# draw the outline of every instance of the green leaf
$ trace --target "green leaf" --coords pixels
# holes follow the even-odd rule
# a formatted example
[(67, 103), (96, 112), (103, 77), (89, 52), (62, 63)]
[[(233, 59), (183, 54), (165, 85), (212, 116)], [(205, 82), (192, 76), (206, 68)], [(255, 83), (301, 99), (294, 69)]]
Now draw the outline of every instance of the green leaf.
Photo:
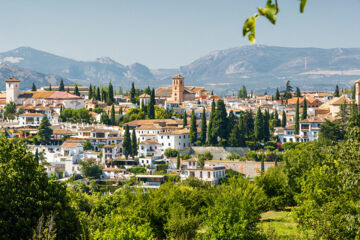
[(307, 0), (300, 0), (300, 13), (303, 13), (307, 2)]
[(243, 34), (244, 38), (249, 33), (248, 38), (251, 44), (255, 43), (255, 34), (256, 22), (256, 18), (260, 15), (256, 14), (255, 15), (247, 19), (244, 24), (243, 29)]

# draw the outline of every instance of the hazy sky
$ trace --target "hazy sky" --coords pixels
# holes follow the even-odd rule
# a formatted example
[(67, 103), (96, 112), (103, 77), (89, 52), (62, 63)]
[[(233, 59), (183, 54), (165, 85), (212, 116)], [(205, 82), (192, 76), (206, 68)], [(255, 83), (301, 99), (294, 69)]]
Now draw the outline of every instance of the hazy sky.
[[(242, 26), (245, 19), (256, 12), (256, 7), (265, 5), (266, 0), (101, 0), (32, 0), (1, 1), (0, 14), (0, 52), (6, 51), (22, 46), (28, 46), (78, 60), (93, 60), (98, 57), (108, 56), (123, 64), (129, 64), (139, 62), (153, 68), (162, 68), (177, 67), (187, 64), (211, 51), (239, 46), (248, 45), (247, 40), (242, 37)], [(279, 0), (280, 8), (277, 25), (273, 26), (265, 20), (258, 21), (257, 28), (257, 44), (297, 47), (321, 47), (325, 48), (348, 47), (360, 47), (360, 0), (309, 0), (305, 14), (299, 14), (299, 0)]]

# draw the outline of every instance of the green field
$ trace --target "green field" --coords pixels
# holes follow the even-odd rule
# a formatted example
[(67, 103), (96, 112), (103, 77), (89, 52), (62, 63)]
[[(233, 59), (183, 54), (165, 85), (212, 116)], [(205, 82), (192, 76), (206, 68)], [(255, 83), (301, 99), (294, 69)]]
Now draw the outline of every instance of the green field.
[(265, 232), (269, 239), (308, 239), (302, 234), (301, 234), (297, 227), (297, 224), (294, 219), (290, 210), (286, 210), (282, 211), (269, 211), (262, 214), (262, 218), (259, 227)]

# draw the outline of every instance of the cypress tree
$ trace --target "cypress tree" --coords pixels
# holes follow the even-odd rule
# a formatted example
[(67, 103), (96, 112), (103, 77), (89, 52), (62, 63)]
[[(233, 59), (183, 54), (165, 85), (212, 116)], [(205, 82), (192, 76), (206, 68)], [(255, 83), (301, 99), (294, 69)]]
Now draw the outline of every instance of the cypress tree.
[(306, 97), (304, 97), (303, 102), (303, 107), (302, 111), (301, 120), (303, 120), (307, 119), (307, 104)]
[(145, 112), (144, 106), (144, 102), (142, 98), (141, 100), (140, 105), (140, 110), (144, 111)]
[(359, 110), (357, 106), (356, 106), (354, 101), (353, 101), (350, 107), (350, 111), (349, 124), (351, 127), (358, 126), (360, 126), (360, 121)]
[(100, 87), (97, 87), (96, 94), (96, 100), (100, 101), (101, 100)]
[(333, 97), (339, 97), (340, 96), (339, 87), (340, 86), (336, 85), (335, 90), (333, 95), (335, 96)]
[(32, 87), (32, 91), (37, 91), (37, 89), (33, 81)]
[(122, 107), (120, 105), (119, 112), (120, 117), (123, 113)]
[(151, 92), (149, 104), (148, 109), (148, 117), (151, 119), (155, 119), (155, 92), (154, 87)]
[(213, 134), (216, 138), (219, 137), (223, 140), (227, 139), (228, 138), (227, 127), (228, 122), (226, 109), (225, 106), (224, 101), (220, 99), (217, 102), (215, 113), (213, 119), (213, 124), (212, 128)]
[(135, 97), (136, 93), (135, 86), (134, 87), (134, 82), (132, 82), (130, 93), (130, 101), (135, 104), (136, 102), (136, 95)]
[(131, 145), (131, 155), (133, 158), (134, 160), (134, 157), (138, 155), (138, 148), (136, 134), (135, 130), (134, 128), (132, 132)]
[(299, 134), (299, 98), (297, 98), (296, 110), (295, 115), (295, 127), (294, 132), (295, 134)]
[(127, 124), (125, 127), (125, 130), (123, 142), (123, 154), (127, 160), (128, 158), (128, 156), (130, 156), (132, 152), (131, 143), (131, 139), (129, 130), (129, 126)]
[(76, 96), (80, 96), (79, 89), (78, 90), (78, 86), (76, 83), (74, 93)]
[(246, 132), (244, 122), (244, 118), (243, 114), (240, 114), (238, 125), (240, 136), (239, 141), (239, 145), (240, 147), (244, 147), (246, 146), (245, 141), (245, 136)]
[(228, 144), (231, 147), (239, 147), (240, 145), (240, 138), (241, 138), (239, 129), (240, 128), (236, 125), (235, 124), (231, 132), (229, 137)]
[(203, 108), (202, 118), (201, 125), (201, 129), (200, 138), (201, 144), (205, 144), (206, 142), (206, 135), (207, 131), (206, 118), (205, 108)]
[(278, 88), (276, 89), (275, 100), (280, 100), (280, 93)]
[(247, 90), (245, 85), (243, 85), (242, 88), (242, 94), (243, 98), (247, 98)]
[(244, 117), (243, 124), (244, 122), (245, 135), (249, 137), (254, 133), (254, 121), (253, 114), (252, 110), (248, 110), (244, 112), (243, 117)]
[(274, 126), (275, 125), (277, 127), (279, 127), (281, 124), (277, 110), (276, 111), (275, 109), (273, 118), (275, 122)]
[(111, 113), (110, 117), (111, 115), (110, 120), (112, 125), (116, 125), (115, 114), (115, 112), (114, 103), (111, 108)]
[(263, 136), (265, 141), (268, 141), (270, 138), (270, 132), (269, 125), (270, 119), (270, 115), (268, 110), (265, 110), (265, 112), (263, 118)]
[(69, 93), (70, 93), (70, 90), (68, 86), (66, 92)]
[(192, 111), (190, 125), (190, 131), (189, 135), (190, 141), (192, 144), (196, 142), (197, 140), (197, 133), (196, 118), (195, 114), (194, 109)]
[(119, 95), (123, 95), (123, 90), (121, 86), (119, 88)]
[(187, 125), (187, 117), (186, 110), (183, 115), (183, 127), (184, 129)]
[(286, 115), (285, 111), (283, 110), (281, 123), (281, 127), (286, 127), (287, 122)]
[(108, 105), (112, 105), (114, 102), (114, 92), (113, 87), (111, 82), (109, 82), (108, 90), (107, 103)]
[(177, 154), (177, 169), (180, 169), (180, 163), (181, 165), (180, 158), (180, 154)]
[(64, 82), (63, 84), (63, 79), (61, 79), (59, 87), (59, 91), (65, 91)]
[(265, 156), (261, 156), (261, 174), (263, 174), (265, 170), (264, 161)]
[(90, 84), (88, 91), (88, 98), (89, 100), (93, 98), (92, 85)]
[(38, 164), (39, 164), (39, 157), (38, 148), (36, 148), (35, 155), (35, 159)]
[(232, 110), (231, 110), (228, 117), (227, 126), (227, 136), (229, 136), (231, 132), (232, 131), (235, 124), (236, 124), (235, 120), (236, 122), (236, 117), (233, 112)]
[(301, 92), (299, 88), (300, 87), (296, 87), (296, 95), (297, 97), (301, 97)]
[(51, 137), (53, 133), (53, 130), (49, 127), (51, 127), (51, 125), (46, 114), (44, 114), (38, 129), (38, 138), (40, 143), (44, 145), (49, 144), (51, 140)]
[(52, 91), (52, 86), (53, 85), (49, 84), (49, 91)]
[(351, 93), (352, 91), (352, 99), (355, 100), (356, 96), (356, 88), (354, 83)]
[(215, 110), (215, 103), (214, 99), (213, 99), (211, 107), (211, 111), (209, 120), (208, 133), (208, 140), (209, 144), (214, 145), (217, 143), (217, 136), (212, 134), (215, 132), (213, 130)]
[(256, 117), (255, 118), (255, 124), (254, 128), (255, 138), (257, 141), (262, 141), (264, 137), (263, 128), (263, 118), (262, 113), (259, 106)]

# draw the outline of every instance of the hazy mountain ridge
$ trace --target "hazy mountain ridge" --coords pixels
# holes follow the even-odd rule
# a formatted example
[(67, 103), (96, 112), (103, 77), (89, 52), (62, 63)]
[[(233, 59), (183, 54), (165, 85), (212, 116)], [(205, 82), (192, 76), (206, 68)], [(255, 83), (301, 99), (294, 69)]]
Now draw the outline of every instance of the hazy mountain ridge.
[(180, 73), (185, 77), (186, 85), (193, 85), (204, 86), (210, 89), (214, 89), (220, 93), (237, 91), (243, 84), (254, 90), (262, 91), (267, 88), (271, 89), (284, 86), (287, 80), (292, 81), (292, 86), (298, 86), (304, 90), (333, 90), (335, 83), (343, 87), (350, 87), (355, 80), (360, 78), (360, 48), (341, 48), (331, 49), (309, 48), (295, 48), (254, 45), (214, 51), (188, 64), (177, 69), (151, 69), (139, 63), (128, 65), (123, 65), (108, 57), (101, 57), (93, 61), (78, 61), (26, 47), (22, 47), (0, 54), (0, 62), (46, 74), (55, 74), (81, 84), (107, 85), (110, 80), (117, 87), (129, 88), (132, 81), (139, 87), (151, 86), (156, 87), (169, 85), (173, 75)]

